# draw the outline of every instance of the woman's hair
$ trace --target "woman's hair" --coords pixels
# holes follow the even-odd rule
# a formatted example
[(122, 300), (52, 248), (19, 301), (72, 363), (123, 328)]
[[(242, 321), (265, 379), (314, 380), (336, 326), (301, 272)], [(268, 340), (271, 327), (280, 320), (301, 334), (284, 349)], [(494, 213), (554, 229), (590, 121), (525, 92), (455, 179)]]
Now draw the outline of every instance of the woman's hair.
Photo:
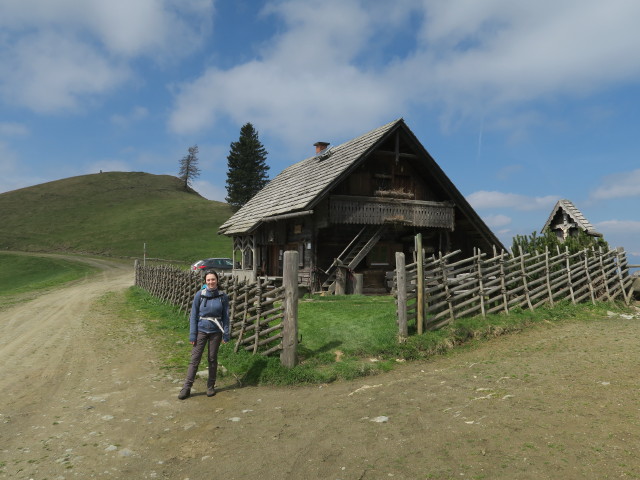
[(219, 276), (217, 272), (215, 270), (211, 269), (208, 269), (204, 271), (204, 276), (202, 277), (206, 280), (207, 275), (211, 274), (215, 275), (216, 278), (219, 283)]

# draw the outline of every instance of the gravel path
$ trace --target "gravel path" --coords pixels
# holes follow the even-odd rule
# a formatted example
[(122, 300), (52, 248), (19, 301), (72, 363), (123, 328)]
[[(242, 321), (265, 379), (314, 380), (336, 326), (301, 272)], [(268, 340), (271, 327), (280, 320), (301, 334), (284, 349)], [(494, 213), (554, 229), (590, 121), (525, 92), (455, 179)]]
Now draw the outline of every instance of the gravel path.
[(152, 346), (139, 323), (127, 323), (111, 314), (100, 298), (109, 291), (117, 301), (133, 280), (132, 267), (97, 261), (103, 273), (0, 312), (0, 478), (47, 480), (101, 478), (124, 479), (249, 479), (575, 479), (640, 478), (639, 312), (627, 319), (618, 315), (580, 323), (547, 324), (521, 333), (499, 338), (426, 362), (402, 364), (392, 372), (355, 381), (291, 388), (223, 386), (216, 397), (206, 398), (202, 379), (196, 382), (196, 394), (185, 401), (176, 400), (182, 378), (171, 378), (161, 371)]

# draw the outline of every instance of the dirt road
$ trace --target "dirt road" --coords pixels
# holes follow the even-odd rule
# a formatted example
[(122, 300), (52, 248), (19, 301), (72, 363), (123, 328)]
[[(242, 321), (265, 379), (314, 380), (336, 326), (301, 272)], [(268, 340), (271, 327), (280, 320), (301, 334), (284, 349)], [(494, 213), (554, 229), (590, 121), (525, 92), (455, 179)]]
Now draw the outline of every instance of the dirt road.
[(202, 395), (203, 382), (195, 384), (200, 391), (186, 401), (176, 400), (182, 378), (170, 378), (158, 368), (158, 359), (140, 324), (126, 323), (112, 315), (99, 300), (107, 291), (119, 296), (133, 282), (133, 268), (102, 262), (102, 273), (0, 313), (0, 478), (45, 480), (102, 478), (119, 479), (345, 479), (591, 479), (640, 477), (639, 313), (630, 318), (614, 316), (581, 323), (550, 324), (519, 334), (497, 338), (485, 344), (427, 362), (400, 365), (393, 372), (357, 381), (295, 388), (239, 387), (225, 384), (215, 398)]

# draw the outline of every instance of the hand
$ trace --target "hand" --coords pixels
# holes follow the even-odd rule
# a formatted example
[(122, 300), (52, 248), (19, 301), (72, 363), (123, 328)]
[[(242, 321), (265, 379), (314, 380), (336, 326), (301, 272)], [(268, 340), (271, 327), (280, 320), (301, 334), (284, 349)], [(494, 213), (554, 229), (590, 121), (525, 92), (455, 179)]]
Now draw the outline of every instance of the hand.
[(194, 346), (196, 342), (195, 341), (191, 341), (190, 343), (193, 347)]

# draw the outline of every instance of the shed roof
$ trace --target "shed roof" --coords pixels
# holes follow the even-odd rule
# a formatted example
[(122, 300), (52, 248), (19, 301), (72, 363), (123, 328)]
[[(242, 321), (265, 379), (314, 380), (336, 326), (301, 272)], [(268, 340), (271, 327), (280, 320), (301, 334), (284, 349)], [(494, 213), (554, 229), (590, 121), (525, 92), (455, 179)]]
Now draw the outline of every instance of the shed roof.
[(594, 236), (602, 236), (602, 234), (596, 231), (592, 224), (588, 221), (581, 211), (568, 199), (562, 199), (557, 202), (542, 229), (542, 233), (548, 229), (553, 229), (552, 221), (560, 210), (563, 210), (575, 222), (577, 227), (584, 231), (588, 234)]

